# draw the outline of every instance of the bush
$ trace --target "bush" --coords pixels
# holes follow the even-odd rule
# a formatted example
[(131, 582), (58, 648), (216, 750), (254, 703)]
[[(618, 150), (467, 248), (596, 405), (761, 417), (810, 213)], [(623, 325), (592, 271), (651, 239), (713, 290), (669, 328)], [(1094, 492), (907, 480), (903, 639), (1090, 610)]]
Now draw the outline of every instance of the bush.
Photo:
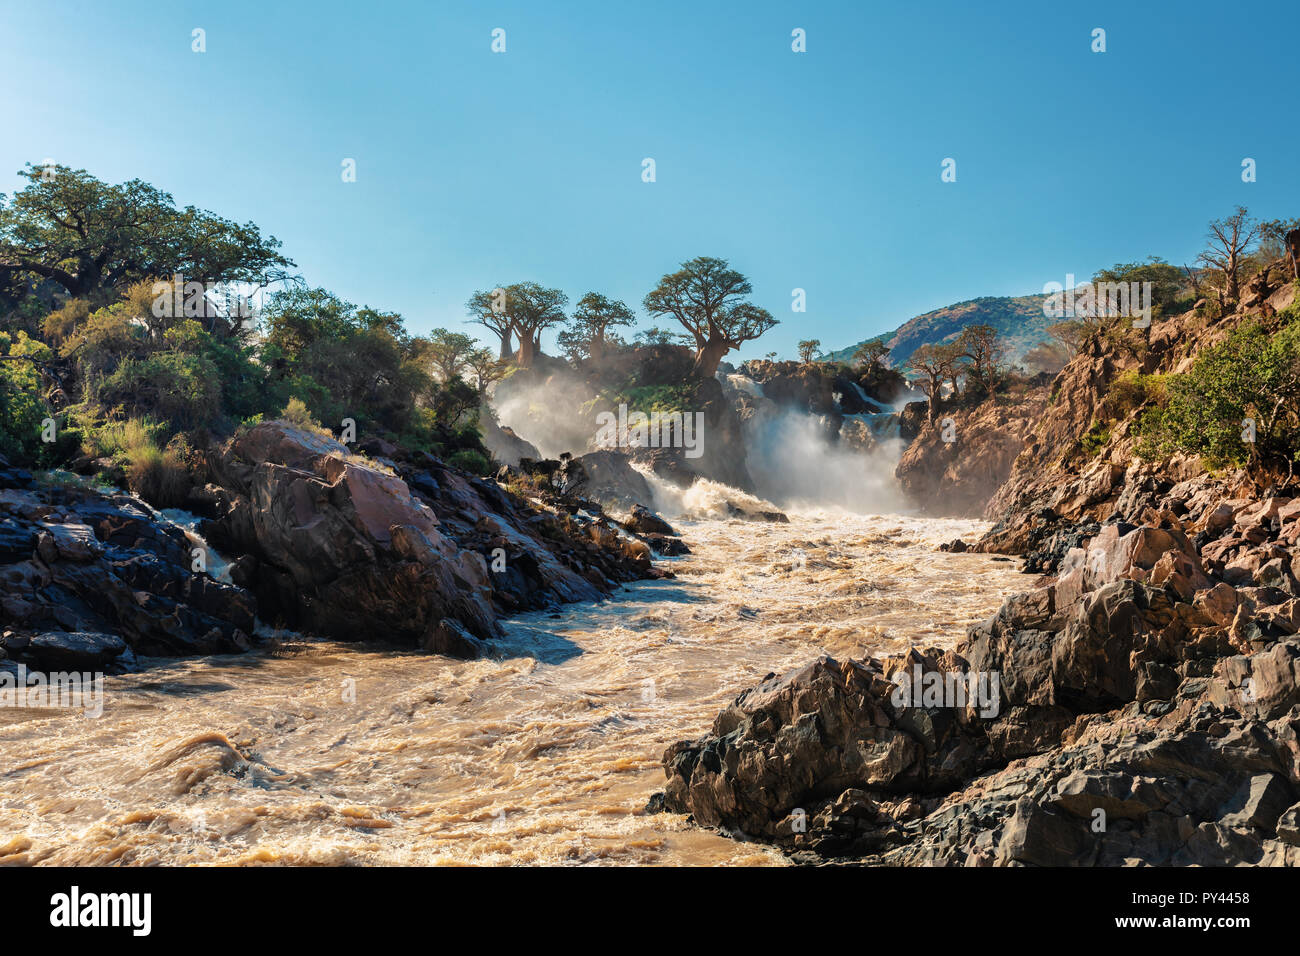
[(486, 476), (490, 468), (490, 462), (488, 458), (479, 452), (471, 449), (464, 449), (454, 453), (447, 459), (447, 463), (452, 466), (479, 476)]
[(316, 431), (320, 430), (319, 423), (315, 421), (305, 403), (297, 396), (291, 398), (280, 414), (280, 418), (289, 423), (298, 427)]
[[(1256, 322), (1238, 328), (1223, 343), (1202, 351), (1188, 373), (1167, 377), (1165, 403), (1148, 411), (1139, 422), (1140, 442), (1137, 450), (1142, 457), (1155, 458), (1177, 451), (1201, 454), (1211, 466), (1241, 466), (1249, 464), (1292, 466), (1300, 449), (1300, 322), (1293, 321), (1272, 335)], [(1251, 423), (1255, 441), (1249, 441)]]

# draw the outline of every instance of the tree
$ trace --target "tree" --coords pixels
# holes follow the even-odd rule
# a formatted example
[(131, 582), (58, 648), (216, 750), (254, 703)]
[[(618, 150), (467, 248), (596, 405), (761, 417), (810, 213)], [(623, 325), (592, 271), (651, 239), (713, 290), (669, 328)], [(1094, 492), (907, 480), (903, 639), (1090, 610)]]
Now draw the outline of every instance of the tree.
[(559, 335), (558, 343), (570, 358), (575, 360), (586, 358), (598, 363), (604, 356), (608, 347), (623, 344), (621, 339), (609, 330), (615, 327), (626, 327), (635, 324), (635, 315), (623, 301), (612, 301), (602, 294), (588, 291), (579, 301), (569, 324)]
[(424, 350), (432, 367), (442, 382), (446, 383), (461, 375), (468, 364), (468, 357), (476, 349), (476, 342), (468, 335), (450, 332), (445, 329), (440, 328), (432, 331), (428, 337)]
[(360, 328), (354, 305), (339, 298), (324, 288), (290, 287), (278, 290), (270, 296), (263, 313), (263, 325), (266, 342), (291, 359), (296, 359), (315, 342), (325, 339), (343, 339)]
[(470, 321), (485, 327), (498, 336), (500, 342), (499, 357), (502, 361), (508, 359), (513, 355), (512, 339), (513, 323), (506, 309), (506, 293), (504, 288), (498, 287), (492, 290), (475, 292), (467, 302), (466, 308), (473, 317)]
[(800, 341), (797, 346), (798, 353), (803, 364), (810, 364), (815, 354), (817, 354), (821, 346), (820, 340), (814, 339)]
[(1050, 337), (1065, 351), (1067, 359), (1077, 353), (1082, 344), (1092, 327), (1089, 323), (1079, 319), (1070, 319), (1047, 326), (1047, 331)]
[(1099, 270), (1093, 277), (1093, 283), (1122, 283), (1126, 284), (1152, 282), (1152, 306), (1159, 309), (1162, 315), (1169, 313), (1179, 297), (1184, 285), (1182, 271), (1158, 257), (1152, 256), (1142, 263), (1119, 263), (1108, 269)]
[(535, 282), (514, 283), (504, 289), (506, 314), (510, 321), (512, 330), (520, 341), (518, 364), (519, 368), (531, 368), (536, 353), (540, 351), (540, 335), (545, 328), (565, 322), (567, 318), (563, 310), (568, 301), (567, 296), (560, 289), (546, 288)]
[(956, 342), (958, 356), (968, 359), (971, 363), (970, 376), (988, 392), (992, 392), (995, 385), (1000, 363), (1005, 353), (1005, 349), (997, 329), (987, 324), (974, 324), (964, 328)]
[(928, 420), (933, 422), (937, 412), (943, 384), (954, 376), (956, 349), (950, 344), (946, 346), (927, 343), (920, 346), (910, 355), (906, 368), (917, 373), (923, 378), (921, 386), (928, 398)]
[(466, 365), (473, 374), (473, 381), (478, 391), (480, 402), (486, 401), (488, 391), (493, 384), (505, 378), (510, 372), (512, 367), (509, 362), (494, 357), (489, 349), (479, 348), (470, 352), (466, 358)]
[(855, 366), (872, 369), (883, 364), (884, 359), (889, 353), (890, 349), (878, 338), (865, 342), (856, 349), (852, 356), (852, 361)]
[(1198, 261), (1215, 273), (1219, 281), (1217, 290), (1220, 308), (1225, 312), (1239, 302), (1243, 260), (1249, 247), (1259, 237), (1259, 224), (1250, 218), (1245, 207), (1238, 207), (1233, 215), (1223, 219), (1212, 221), (1209, 225), (1208, 248), (1199, 255)]
[(1030, 371), (1042, 371), (1054, 374), (1062, 369), (1068, 362), (1071, 356), (1066, 347), (1059, 342), (1052, 342), (1042, 341), (1025, 353), (1023, 360), (1024, 367)]
[(1172, 375), (1165, 381), (1165, 402), (1145, 412), (1140, 423), (1139, 453), (1151, 459), (1178, 450), (1204, 455), (1211, 465), (1246, 465), (1285, 468), (1289, 477), (1300, 452), (1300, 322), (1292, 322), (1273, 334), (1257, 322), (1235, 328), (1225, 341), (1200, 351), (1188, 372)]
[(661, 329), (656, 326), (637, 332), (635, 340), (646, 346), (659, 346), (680, 344), (685, 337), (680, 334), (675, 334), (669, 330)]
[(285, 270), (296, 265), (278, 253), (280, 242), (271, 236), (263, 237), (254, 223), (239, 224), (189, 206), (179, 210), (170, 195), (138, 179), (115, 186), (101, 182), (87, 172), (63, 166), (39, 167), (30, 164), (18, 173), (30, 182), (5, 205), (0, 196), (0, 277), (27, 273), (58, 283), (71, 297), (110, 301), (109, 291), (152, 277), (182, 274), (186, 280), (203, 283), (250, 282), (264, 286), (287, 277)]
[(1288, 260), (1292, 266), (1293, 278), (1300, 279), (1300, 218), (1271, 220), (1260, 225), (1260, 251), (1263, 266), (1280, 259)]
[(678, 271), (663, 276), (656, 288), (645, 297), (644, 306), (652, 316), (671, 315), (689, 332), (696, 348), (694, 374), (703, 378), (713, 377), (724, 354), (746, 342), (757, 338), (779, 322), (768, 312), (743, 300), (753, 291), (749, 280), (723, 260), (709, 257), (698, 257), (682, 264)]

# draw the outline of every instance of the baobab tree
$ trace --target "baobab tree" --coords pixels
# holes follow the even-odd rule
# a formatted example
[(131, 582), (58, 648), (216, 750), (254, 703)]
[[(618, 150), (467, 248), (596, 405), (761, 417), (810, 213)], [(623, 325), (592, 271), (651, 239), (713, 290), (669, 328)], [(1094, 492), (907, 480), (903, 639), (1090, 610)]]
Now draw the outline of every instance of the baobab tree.
[(999, 364), (1005, 352), (998, 330), (989, 324), (974, 324), (964, 328), (956, 343), (958, 356), (970, 360), (970, 376), (986, 390), (991, 392), (995, 384)]
[(512, 334), (513, 323), (506, 311), (506, 290), (499, 286), (492, 290), (475, 292), (465, 305), (472, 318), (468, 321), (486, 327), (498, 337), (500, 342), (499, 355), (500, 360), (508, 360), (513, 354)]
[(864, 343), (856, 349), (852, 356), (852, 363), (856, 366), (871, 369), (883, 364), (884, 359), (888, 354), (890, 350), (881, 340), (875, 339)]
[(957, 355), (956, 347), (951, 344), (945, 345), (927, 344), (920, 346), (913, 352), (906, 365), (907, 370), (918, 373), (921, 378), (921, 388), (928, 398), (928, 420), (933, 422), (937, 412), (943, 384), (951, 379), (955, 379), (955, 362)]
[(1240, 285), (1243, 260), (1250, 246), (1259, 236), (1259, 224), (1250, 218), (1245, 207), (1238, 207), (1233, 215), (1223, 219), (1213, 221), (1209, 224), (1208, 247), (1198, 258), (1199, 262), (1219, 275), (1220, 281), (1217, 291), (1220, 306), (1223, 312), (1240, 301)]
[(491, 350), (486, 348), (473, 349), (466, 357), (465, 364), (470, 371), (479, 395), (480, 403), (486, 400), (488, 391), (494, 383), (506, 377), (511, 369), (510, 363), (493, 356)]
[(688, 332), (696, 347), (694, 374), (702, 378), (713, 377), (724, 354), (757, 337), (779, 323), (768, 311), (743, 300), (753, 291), (749, 280), (723, 260), (709, 257), (698, 257), (682, 264), (678, 271), (663, 276), (656, 288), (645, 297), (644, 306), (652, 316), (669, 315), (675, 318)]
[(558, 344), (572, 359), (586, 358), (599, 362), (604, 356), (609, 346), (622, 344), (622, 340), (609, 330), (615, 327), (631, 326), (635, 321), (635, 315), (623, 301), (611, 300), (597, 292), (588, 292), (579, 301), (569, 324), (559, 335)]
[(565, 322), (567, 318), (563, 310), (568, 300), (566, 295), (558, 289), (544, 287), (535, 282), (523, 282), (497, 288), (488, 292), (476, 292), (466, 305), (473, 317), (470, 321), (481, 324), (495, 332), (501, 339), (501, 358), (510, 358), (510, 334), (519, 338), (519, 351), (517, 363), (520, 368), (531, 368), (535, 354), (540, 350), (540, 335), (545, 328)]

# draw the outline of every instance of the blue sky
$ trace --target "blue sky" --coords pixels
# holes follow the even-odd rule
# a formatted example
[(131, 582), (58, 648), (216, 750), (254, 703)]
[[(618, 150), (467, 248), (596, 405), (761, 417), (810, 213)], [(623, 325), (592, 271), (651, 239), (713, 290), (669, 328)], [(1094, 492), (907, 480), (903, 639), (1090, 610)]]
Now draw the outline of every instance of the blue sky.
[[(306, 279), (360, 304), (401, 311), (414, 331), (460, 326), (472, 291), (526, 279), (563, 288), (573, 302), (590, 289), (623, 299), (636, 308), (658, 277), (693, 255), (721, 256), (751, 277), (756, 301), (783, 323), (730, 360), (776, 351), (792, 357), (797, 340), (814, 336), (833, 349), (888, 329), (912, 315), (978, 295), (1023, 294), (1103, 266), (1159, 253), (1177, 264), (1195, 258), (1208, 221), (1244, 204), (1265, 218), (1300, 215), (1300, 138), (1293, 71), (1300, 20), (1295, 3), (1102, 3), (653, 2), (244, 2), (0, 2), (0, 192), (13, 192), (22, 163), (50, 158), (115, 182), (137, 176), (226, 217), (253, 221), (280, 239)], [(806, 289), (807, 312), (791, 313), (791, 289)], [(1242, 158), (1257, 160), (1258, 181), (1241, 182)], [(1090, 52), (1093, 28), (1106, 29), (1107, 52)], [(341, 182), (342, 159), (356, 159), (357, 183)], [(506, 29), (506, 53), (491, 53), (492, 29)], [(946, 156), (957, 161), (957, 182), (939, 181)], [(205, 29), (207, 53), (191, 52), (192, 29)], [(644, 157), (656, 159), (657, 182), (641, 182)], [(790, 51), (795, 27), (806, 30), (807, 53)]]

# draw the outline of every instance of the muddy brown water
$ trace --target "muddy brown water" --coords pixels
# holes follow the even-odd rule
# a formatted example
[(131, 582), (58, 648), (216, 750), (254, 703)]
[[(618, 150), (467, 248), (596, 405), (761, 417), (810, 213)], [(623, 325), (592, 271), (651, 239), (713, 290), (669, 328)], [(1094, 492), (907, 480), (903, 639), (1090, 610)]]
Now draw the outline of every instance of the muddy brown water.
[(719, 709), (766, 674), (801, 666), (821, 652), (839, 656), (897, 651), (912, 643), (949, 646), (1028, 580), (1010, 564), (984, 555), (936, 553), (938, 542), (979, 534), (981, 522), (812, 512), (792, 515), (790, 525), (717, 520), (679, 522), (694, 554), (671, 562), (677, 579), (636, 584), (603, 602), (510, 619), (500, 658), (470, 662), (289, 636), (279, 650), (239, 656), (156, 661), (139, 673), (106, 679), (103, 715), (95, 720), (72, 711), (0, 708), (0, 864), (782, 864), (777, 851), (688, 826), (681, 815), (644, 815), (645, 801), (664, 784), (660, 758), (668, 744), (705, 733)]

